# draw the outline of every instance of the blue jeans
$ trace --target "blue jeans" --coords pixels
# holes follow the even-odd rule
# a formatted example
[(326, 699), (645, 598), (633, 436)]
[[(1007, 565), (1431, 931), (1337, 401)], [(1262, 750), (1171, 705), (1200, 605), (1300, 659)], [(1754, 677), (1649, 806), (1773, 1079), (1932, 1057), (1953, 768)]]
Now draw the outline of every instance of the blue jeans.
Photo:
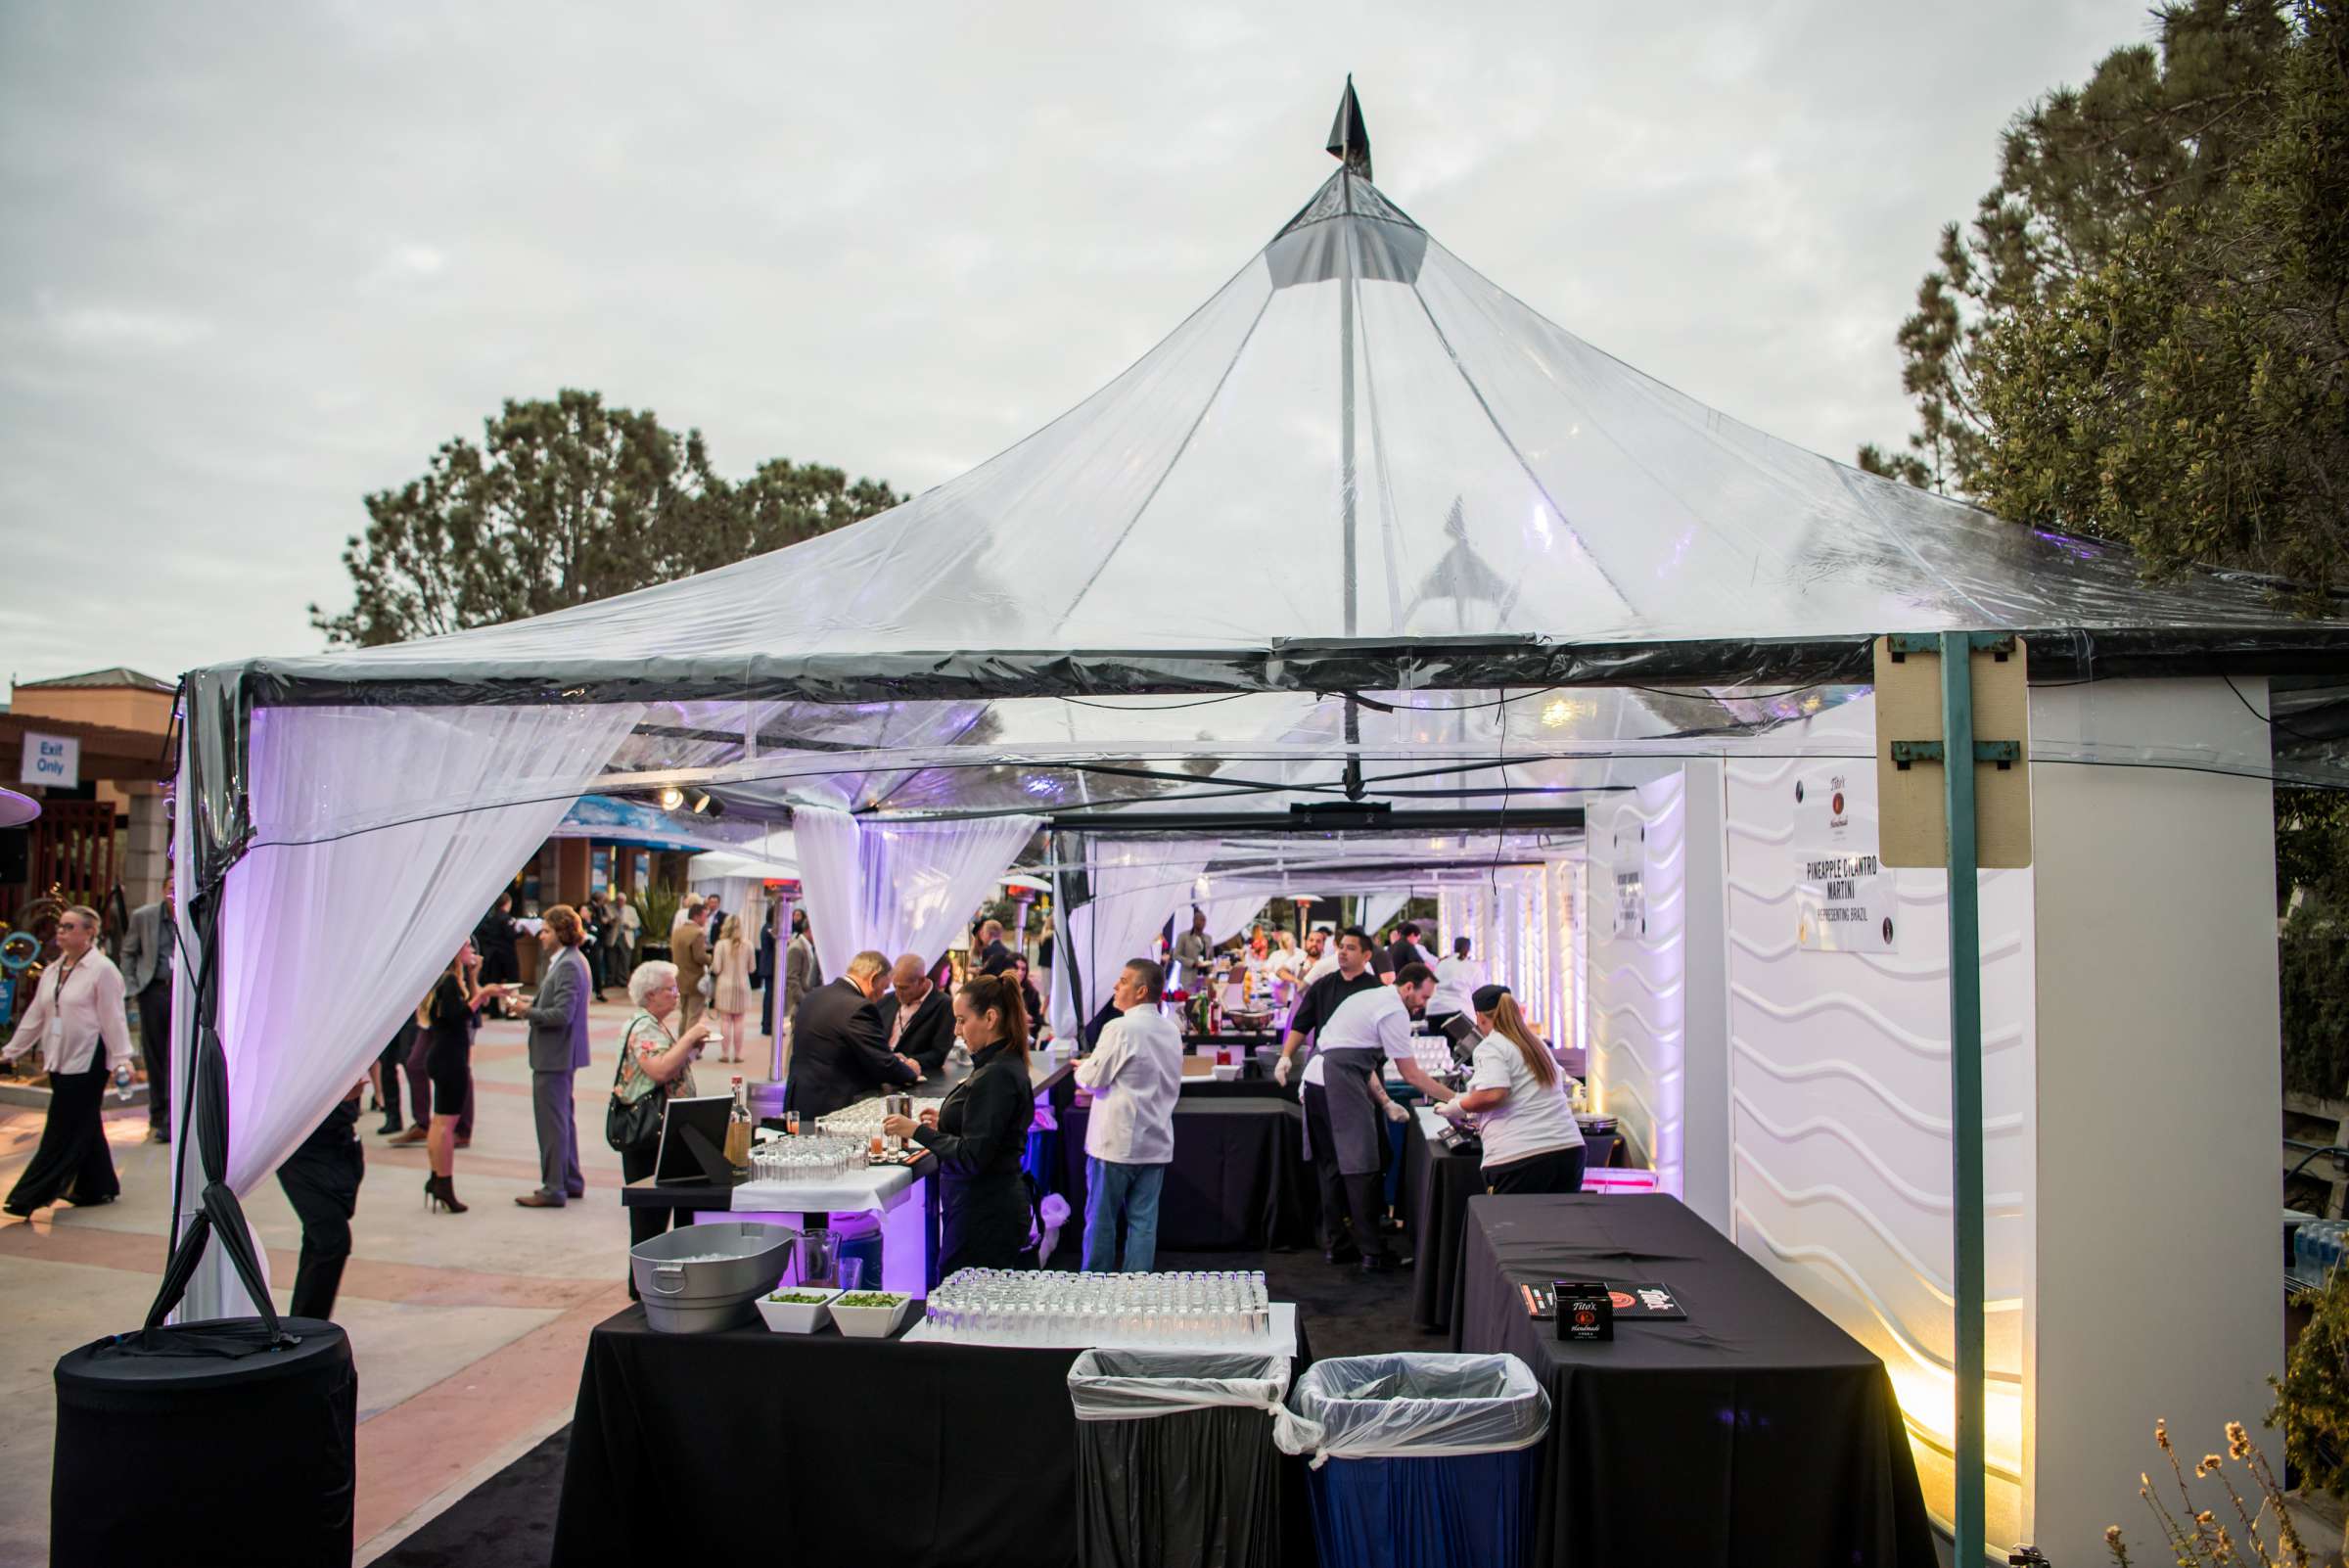
[(1123, 1212), (1127, 1227), (1124, 1268), (1128, 1271), (1150, 1271), (1154, 1265), (1159, 1203), (1167, 1165), (1111, 1163), (1087, 1156), (1087, 1196), (1082, 1266), (1084, 1271), (1119, 1271), (1117, 1237), (1118, 1219)]

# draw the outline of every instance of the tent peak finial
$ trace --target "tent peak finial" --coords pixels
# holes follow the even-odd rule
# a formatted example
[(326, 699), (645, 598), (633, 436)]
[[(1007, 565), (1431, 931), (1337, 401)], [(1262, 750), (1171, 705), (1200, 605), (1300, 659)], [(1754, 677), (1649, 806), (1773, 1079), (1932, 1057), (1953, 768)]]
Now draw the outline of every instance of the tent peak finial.
[(1325, 148), (1331, 156), (1340, 160), (1347, 169), (1367, 181), (1372, 178), (1370, 142), (1358, 98), (1349, 72), (1343, 95)]

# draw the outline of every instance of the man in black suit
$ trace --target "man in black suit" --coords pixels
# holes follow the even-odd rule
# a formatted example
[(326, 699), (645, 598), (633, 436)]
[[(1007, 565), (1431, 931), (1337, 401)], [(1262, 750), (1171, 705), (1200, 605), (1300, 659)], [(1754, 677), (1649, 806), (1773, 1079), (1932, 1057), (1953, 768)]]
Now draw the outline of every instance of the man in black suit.
[(985, 975), (1000, 975), (1012, 967), (1015, 955), (1003, 941), (1003, 928), (1000, 922), (990, 918), (984, 922), (977, 932), (975, 965), (978, 973)]
[(794, 1020), (790, 1070), (785, 1104), (801, 1116), (804, 1126), (892, 1085), (908, 1085), (917, 1081), (920, 1071), (909, 1057), (891, 1053), (874, 1002), (882, 993), (891, 963), (880, 952), (867, 950), (851, 959), (846, 977), (807, 992)]
[(890, 976), (891, 993), (879, 1000), (877, 1014), (884, 1036), (886, 1048), (914, 1061), (928, 1078), (940, 1077), (955, 1039), (952, 1009), (944, 992), (930, 981), (928, 967), (918, 953), (900, 954)]

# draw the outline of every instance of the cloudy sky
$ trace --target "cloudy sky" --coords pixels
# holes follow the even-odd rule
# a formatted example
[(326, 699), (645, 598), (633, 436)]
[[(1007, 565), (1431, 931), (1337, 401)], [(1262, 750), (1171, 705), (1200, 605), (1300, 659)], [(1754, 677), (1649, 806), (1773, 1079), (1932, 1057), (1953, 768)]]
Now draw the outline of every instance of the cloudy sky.
[(2149, 30), (2143, 0), (1988, 0), (1963, 8), (1867, 0), (1722, 5), (1000, 6), (135, 4), (9, 1), (0, 17), (0, 671), (25, 680), (118, 662), (164, 675), (230, 657), (315, 650), (305, 607), (348, 601), (339, 551), (369, 490), (398, 484), (505, 399), (578, 386), (709, 434), (720, 469), (742, 475), (770, 455), (830, 462), (918, 490), (971, 466), (1081, 399), (1174, 326), (1274, 232), (1330, 169), (1321, 146), (1346, 72), (1362, 95), (1381, 187), (1463, 259), (1581, 336), (1721, 409), (1833, 457), (1909, 429), (1891, 339), (1944, 220), (1964, 214), (1992, 176), (1998, 129), (2019, 105)]

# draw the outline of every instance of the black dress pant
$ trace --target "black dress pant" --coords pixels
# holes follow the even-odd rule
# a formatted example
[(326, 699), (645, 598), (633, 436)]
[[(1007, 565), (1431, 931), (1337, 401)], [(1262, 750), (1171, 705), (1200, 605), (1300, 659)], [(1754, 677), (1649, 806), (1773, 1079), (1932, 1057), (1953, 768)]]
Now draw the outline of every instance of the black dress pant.
[(401, 1077), (412, 1043), (413, 1024), (411, 1019), (392, 1038), (378, 1058), (381, 1102), (386, 1118), (383, 1130), (395, 1131), (401, 1128)]
[(102, 1050), (95, 1053), (91, 1067), (76, 1074), (51, 1074), (52, 1100), (35, 1154), (5, 1202), (11, 1210), (27, 1211), (49, 1205), (61, 1198), (81, 1204), (107, 1201), (118, 1195), (120, 1189), (102, 1123), (103, 1098), (111, 1077)]
[(167, 978), (153, 981), (137, 994), (142, 1054), (147, 1073), (150, 1129), (170, 1131), (169, 1090), (172, 986)]
[(350, 1223), (364, 1171), (364, 1153), (355, 1138), (336, 1144), (305, 1143), (289, 1156), (277, 1173), (279, 1182), (301, 1223), (301, 1242), (291, 1306), (291, 1315), (330, 1320), (341, 1278), (352, 1247)]
[[(1334, 1135), (1329, 1123), (1325, 1090), (1319, 1084), (1306, 1084), (1300, 1088), (1318, 1191), (1323, 1249), (1340, 1249), (1352, 1241), (1346, 1220), (1352, 1203), (1346, 1178), (1339, 1173)], [(1374, 1182), (1375, 1176), (1362, 1178)]]
[(1548, 1151), (1497, 1166), (1484, 1166), (1481, 1173), (1489, 1193), (1504, 1195), (1543, 1195), (1581, 1191), (1587, 1154), (1586, 1146), (1578, 1145), (1568, 1149)]
[[(670, 1228), (676, 1211), (670, 1208), (630, 1206), (626, 1210), (629, 1222), (631, 1247), (665, 1233)], [(639, 1148), (620, 1151), (624, 1181), (632, 1182), (651, 1176), (655, 1173), (658, 1157), (658, 1141), (653, 1141)], [(630, 1300), (638, 1299), (631, 1262), (627, 1269)]]

